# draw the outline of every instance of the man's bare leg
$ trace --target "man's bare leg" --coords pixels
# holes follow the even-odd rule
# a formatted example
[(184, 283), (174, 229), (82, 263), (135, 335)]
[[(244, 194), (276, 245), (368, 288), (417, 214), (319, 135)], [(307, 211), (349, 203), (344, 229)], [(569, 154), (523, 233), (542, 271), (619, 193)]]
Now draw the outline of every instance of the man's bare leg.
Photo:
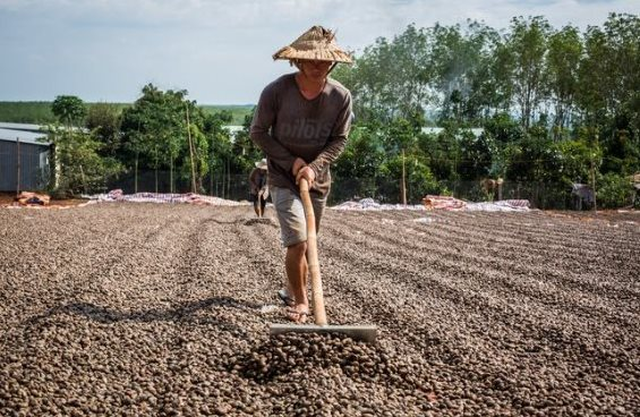
[[(309, 309), (309, 302), (307, 292), (307, 273), (308, 269), (306, 257), (306, 251), (307, 247), (306, 242), (301, 242), (287, 247), (285, 262), (286, 271), (288, 280), (290, 294), (295, 300), (294, 304), (291, 310), (298, 313), (308, 313)], [(302, 322), (306, 321), (306, 315), (293, 313), (290, 317), (297, 322)]]

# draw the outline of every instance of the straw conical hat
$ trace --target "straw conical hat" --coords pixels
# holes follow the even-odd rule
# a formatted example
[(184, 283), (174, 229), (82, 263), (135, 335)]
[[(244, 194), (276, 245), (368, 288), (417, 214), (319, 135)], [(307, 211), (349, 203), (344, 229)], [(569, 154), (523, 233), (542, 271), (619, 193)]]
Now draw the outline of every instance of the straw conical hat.
[(335, 34), (331, 31), (320, 26), (313, 26), (291, 44), (280, 49), (273, 56), (274, 60), (281, 59), (288, 60), (301, 59), (326, 61), (352, 63), (352, 59), (349, 54), (341, 49), (335, 42)]

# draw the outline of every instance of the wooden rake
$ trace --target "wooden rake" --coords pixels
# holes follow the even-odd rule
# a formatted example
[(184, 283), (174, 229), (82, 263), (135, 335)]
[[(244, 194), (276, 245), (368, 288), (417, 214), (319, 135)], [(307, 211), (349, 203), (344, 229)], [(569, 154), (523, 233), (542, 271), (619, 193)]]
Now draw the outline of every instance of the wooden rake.
[(375, 341), (377, 333), (377, 327), (373, 325), (328, 325), (325, 309), (322, 285), (317, 252), (317, 238), (315, 216), (309, 192), (309, 185), (306, 179), (302, 178), (300, 181), (300, 193), (305, 213), (307, 232), (307, 259), (311, 282), (313, 313), (315, 324), (270, 324), (270, 335), (274, 335), (288, 332), (309, 333), (331, 333), (336, 332), (345, 334), (353, 339), (371, 343)]

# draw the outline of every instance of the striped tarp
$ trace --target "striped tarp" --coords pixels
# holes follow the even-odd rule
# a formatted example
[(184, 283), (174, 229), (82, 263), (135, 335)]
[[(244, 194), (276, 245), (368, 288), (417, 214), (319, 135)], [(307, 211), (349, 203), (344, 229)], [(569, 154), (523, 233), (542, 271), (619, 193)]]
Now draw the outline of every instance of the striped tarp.
[(124, 194), (121, 189), (117, 189), (105, 194), (100, 194), (83, 197), (100, 202), (127, 202), (150, 203), (181, 203), (201, 205), (224, 205), (228, 206), (243, 205), (250, 204), (221, 198), (193, 193), (180, 194), (178, 193), (162, 193), (142, 192), (131, 194)]

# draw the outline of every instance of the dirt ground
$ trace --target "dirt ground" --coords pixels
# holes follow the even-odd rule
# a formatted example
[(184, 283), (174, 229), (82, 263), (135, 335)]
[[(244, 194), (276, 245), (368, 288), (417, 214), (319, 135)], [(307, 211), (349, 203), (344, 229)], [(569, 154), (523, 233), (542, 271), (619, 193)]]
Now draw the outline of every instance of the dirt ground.
[(250, 206), (228, 207), (119, 203), (105, 203), (60, 210), (0, 210), (0, 415), (208, 415), (307, 416), (314, 415), (411, 416), (446, 415), (633, 416), (640, 408), (640, 215), (634, 212), (595, 216), (544, 212), (516, 213), (388, 211), (375, 212), (327, 210), (320, 232), (319, 253), (328, 319), (332, 324), (376, 324), (379, 331), (376, 344), (363, 344), (338, 335), (288, 335), (269, 338), (268, 323), (287, 322), (275, 293), (283, 283), (282, 254), (276, 220), (256, 221)]

